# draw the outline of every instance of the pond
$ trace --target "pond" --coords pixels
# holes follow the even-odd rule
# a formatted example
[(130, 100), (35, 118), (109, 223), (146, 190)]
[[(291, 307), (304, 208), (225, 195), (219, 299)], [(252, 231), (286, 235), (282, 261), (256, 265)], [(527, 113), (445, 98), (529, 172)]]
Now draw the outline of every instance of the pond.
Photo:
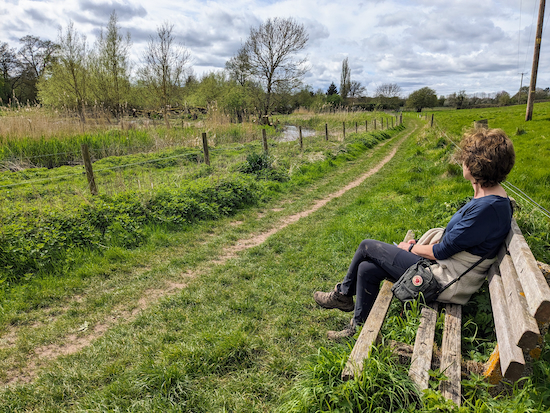
[[(297, 126), (287, 125), (283, 127), (280, 137), (276, 138), (277, 141), (282, 142), (286, 142), (295, 141), (299, 139), (299, 130)], [(316, 134), (315, 130), (302, 128), (302, 137), (304, 138), (314, 136)]]

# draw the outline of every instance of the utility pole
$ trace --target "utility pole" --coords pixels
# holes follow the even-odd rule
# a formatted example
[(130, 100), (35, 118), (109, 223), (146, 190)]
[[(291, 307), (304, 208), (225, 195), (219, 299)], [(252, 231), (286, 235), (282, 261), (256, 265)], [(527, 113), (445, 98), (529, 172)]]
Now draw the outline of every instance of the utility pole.
[(543, 22), (545, 7), (545, 0), (540, 0), (537, 28), (535, 44), (534, 51), (533, 63), (530, 82), (529, 93), (527, 105), (525, 121), (529, 121), (532, 120), (533, 109), (535, 96), (536, 86), (536, 81), (538, 69), (538, 65), (540, 53), (542, 32), (543, 26)]
[(523, 78), (524, 73), (525, 74), (527, 74), (522, 72), (521, 74), (520, 72), (521, 76), (520, 87), (518, 93), (518, 105), (521, 104), (521, 94)]

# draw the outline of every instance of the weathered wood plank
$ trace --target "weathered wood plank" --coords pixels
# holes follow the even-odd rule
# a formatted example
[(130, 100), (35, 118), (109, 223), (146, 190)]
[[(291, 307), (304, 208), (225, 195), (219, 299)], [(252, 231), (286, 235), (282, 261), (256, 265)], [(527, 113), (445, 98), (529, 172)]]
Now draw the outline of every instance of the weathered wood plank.
[(492, 309), (499, 350), (500, 362), (503, 377), (512, 380), (516, 380), (520, 378), (524, 370), (525, 362), (521, 348), (514, 343), (514, 335), (513, 328), (511, 324), (504, 289), (501, 278), (497, 270), (495, 263), (489, 271), (488, 278)]
[(506, 245), (510, 254), (529, 307), (530, 313), (538, 322), (545, 322), (550, 321), (550, 288), (536, 263), (536, 261), (525, 240), (515, 220), (512, 218), (512, 228), (506, 239)]
[(421, 314), (421, 321), (417, 331), (409, 372), (409, 376), (416, 384), (419, 389), (423, 390), (428, 388), (429, 380), (429, 370), (431, 366), (436, 323), (437, 319), (437, 310), (438, 306), (436, 302), (432, 308), (428, 307), (423, 307)]
[(442, 341), (442, 354), (440, 370), (448, 377), (448, 380), (442, 381), (440, 385), (440, 389), (444, 397), (453, 401), (460, 407), (461, 401), (461, 312), (462, 306), (454, 304), (446, 304), (445, 324)]
[[(377, 338), (392, 300), (393, 296), (391, 288), (394, 284), (387, 280), (384, 281), (378, 296), (360, 334), (358, 339), (352, 351), (341, 376), (343, 380), (348, 380), (361, 373), (363, 366), (363, 361), (367, 358), (371, 347)], [(406, 242), (414, 238), (414, 232), (409, 229), (403, 241)]]
[(375, 341), (378, 335), (390, 305), (393, 295), (391, 288), (394, 284), (386, 280), (383, 284), (378, 296), (368, 317), (365, 323), (358, 339), (352, 351), (345, 367), (342, 373), (342, 380), (348, 380), (361, 373), (363, 368), (363, 362), (368, 356), (371, 346)]
[[(503, 286), (511, 324), (514, 333), (512, 342), (523, 349), (530, 350), (536, 346), (540, 336), (540, 332), (536, 321), (529, 312), (529, 307), (524, 294), (511, 258), (506, 252), (504, 247), (498, 253), (499, 270)], [(496, 267), (492, 266), (491, 271), (496, 271)]]

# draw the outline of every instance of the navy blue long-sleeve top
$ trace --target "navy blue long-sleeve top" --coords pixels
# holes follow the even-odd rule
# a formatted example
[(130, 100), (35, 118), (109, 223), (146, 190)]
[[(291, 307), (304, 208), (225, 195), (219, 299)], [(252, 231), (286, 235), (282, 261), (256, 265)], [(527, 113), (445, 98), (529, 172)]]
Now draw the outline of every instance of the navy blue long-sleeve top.
[(478, 256), (482, 256), (491, 251), (495, 251), (490, 258), (497, 254), (496, 249), (503, 241), (510, 230), (511, 224), (512, 211), (509, 199), (495, 195), (491, 195), (478, 198), (474, 198), (455, 213), (448, 224), (444, 235), (440, 243), (433, 246), (434, 257), (439, 260), (448, 258), (462, 250)]

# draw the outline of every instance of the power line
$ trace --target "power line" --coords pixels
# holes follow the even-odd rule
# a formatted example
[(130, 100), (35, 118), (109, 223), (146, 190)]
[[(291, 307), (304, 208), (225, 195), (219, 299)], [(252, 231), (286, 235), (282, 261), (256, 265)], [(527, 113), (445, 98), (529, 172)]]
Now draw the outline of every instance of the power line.
[[(537, 3), (535, 0), (534, 4), (533, 13), (532, 22), (530, 26), (530, 30), (528, 38), (528, 41), (530, 41), (534, 24), (535, 17), (537, 13)], [(526, 68), (527, 61), (528, 55), (529, 57), (528, 52), (530, 50), (526, 50), (525, 54), (525, 58), (524, 65), (522, 71), (523, 72), (525, 72)]]
[(539, 204), (528, 195), (519, 188), (514, 185), (510, 182), (506, 181), (505, 184), (511, 186), (517, 192), (515, 193), (520, 193), (526, 198), (533, 204), (537, 206), (543, 213), (545, 215), (549, 218), (550, 218), (550, 212)]
[(521, 27), (522, 7), (522, 1), (524, 0), (520, 0), (520, 9), (519, 18), (518, 37), (518, 53), (517, 68), (519, 72), (520, 70), (520, 47), (521, 41), (520, 43), (521, 37)]

